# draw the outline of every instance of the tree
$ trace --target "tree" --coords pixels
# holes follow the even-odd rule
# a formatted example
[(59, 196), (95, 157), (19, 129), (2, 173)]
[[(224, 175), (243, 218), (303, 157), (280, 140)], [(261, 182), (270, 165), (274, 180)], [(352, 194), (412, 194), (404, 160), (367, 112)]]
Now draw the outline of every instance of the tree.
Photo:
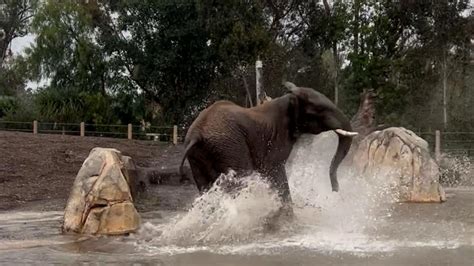
[[(16, 58), (9, 64), (5, 64), (0, 77), (0, 88), (3, 95), (15, 97), (14, 91), (21, 91), (27, 79), (49, 81), (32, 95), (43, 117), (53, 120), (87, 120), (91, 122), (136, 122), (142, 119), (155, 123), (189, 124), (199, 111), (215, 100), (228, 99), (245, 106), (254, 97), (255, 61), (261, 58), (264, 69), (263, 87), (271, 97), (277, 97), (284, 92), (282, 81), (290, 80), (299, 85), (314, 88), (334, 99), (349, 116), (357, 110), (360, 93), (370, 89), (374, 90), (378, 123), (421, 129), (440, 128), (443, 124), (443, 99), (446, 99), (446, 117), (448, 128), (467, 128), (470, 123), (469, 106), (473, 104), (470, 55), (472, 46), (470, 42), (474, 29), (471, 16), (467, 16), (468, 1), (382, 1), (367, 0), (345, 1), (303, 1), (299, 0), (231, 1), (194, 0), (186, 1), (119, 0), (58, 1), (39, 1), (38, 7), (30, 10), (31, 14), (35, 13), (31, 28), (36, 37), (36, 42), (27, 52), (24, 59)], [(4, 106), (12, 110), (16, 106), (9, 97)], [(18, 29), (26, 29), (29, 23), (20, 23)]]
[[(342, 59), (339, 50), (343, 49), (343, 43), (347, 37), (346, 27), (348, 29), (349, 14), (347, 11), (349, 6), (343, 1), (333, 1), (331, 6), (327, 0), (317, 3), (313, 3), (308, 6), (309, 11), (304, 18), (307, 28), (301, 42), (306, 55), (313, 58), (318, 62), (320, 69), (316, 68), (317, 72), (326, 72), (324, 78), (326, 89), (322, 83), (317, 87), (324, 91), (333, 98), (337, 106), (339, 102), (339, 85), (341, 62)], [(315, 75), (314, 71), (309, 71), (310, 75)], [(329, 90), (331, 86), (334, 90)]]
[(116, 22), (111, 19), (101, 19), (112, 23), (103, 23), (101, 29), (103, 34), (101, 40), (109, 56), (124, 63), (130, 77), (146, 95), (153, 98), (162, 108), (165, 122), (170, 123), (178, 123), (191, 120), (198, 110), (206, 106), (209, 101), (236, 94), (231, 90), (217, 86), (216, 80), (224, 79), (230, 76), (237, 76), (240, 81), (239, 69), (253, 62), (269, 41), (264, 31), (262, 12), (258, 2), (227, 1), (221, 2), (203, 0), (178, 2), (168, 1), (141, 1), (103, 2), (106, 18), (116, 11), (118, 18)]
[(38, 1), (36, 0), (2, 0), (0, 3), (0, 66), (2, 66), (5, 59), (9, 56), (11, 56), (11, 52), (9, 48), (12, 40), (18, 37), (22, 37), (27, 34), (27, 30), (29, 23), (29, 21), (32, 17), (37, 7)]
[[(34, 80), (49, 80), (48, 84), (38, 90), (36, 103), (43, 119), (65, 122), (82, 121), (100, 123), (117, 122), (118, 118), (111, 113), (111, 105), (113, 94), (123, 88), (129, 89), (131, 87), (127, 79), (120, 75), (119, 68), (116, 64), (111, 64), (101, 46), (97, 41), (95, 30), (91, 15), (80, 3), (73, 1), (66, 1), (58, 3), (57, 1), (47, 1), (40, 6), (31, 24), (32, 31), (36, 36), (35, 43), (26, 52), (29, 75)], [(121, 121), (126, 123), (131, 121)]]
[(13, 60), (13, 55), (10, 47), (12, 40), (18, 37), (22, 37), (26, 35), (28, 31), (28, 26), (31, 18), (34, 14), (37, 4), (37, 0), (23, 0), (19, 1), (13, 0), (4, 0), (0, 2), (0, 117), (10, 115), (20, 109), (20, 98), (24, 93), (26, 78), (23, 73), (24, 69), (22, 68), (21, 59), (17, 60)]
[[(399, 48), (399, 55), (394, 68), (395, 73), (392, 77), (396, 89), (401, 90), (406, 107), (401, 109), (393, 120), (402, 120), (411, 127), (434, 129), (447, 129), (449, 117), (458, 118), (467, 114), (451, 113), (460, 105), (448, 103), (450, 98), (465, 88), (464, 81), (467, 75), (465, 71), (469, 61), (470, 45), (470, 35), (467, 27), (468, 17), (462, 15), (468, 7), (468, 1), (435, 1), (433, 2), (406, 2), (399, 6), (401, 17), (405, 18), (406, 28), (404, 38), (404, 45)], [(457, 99), (458, 104), (463, 101), (461, 99)]]
[(24, 91), (26, 80), (24, 73), (24, 65), (23, 58), (19, 57), (14, 61), (10, 61), (2, 66), (0, 66), (0, 118), (15, 113), (17, 109), (21, 109), (20, 102), (20, 98), (25, 95), (26, 92)]

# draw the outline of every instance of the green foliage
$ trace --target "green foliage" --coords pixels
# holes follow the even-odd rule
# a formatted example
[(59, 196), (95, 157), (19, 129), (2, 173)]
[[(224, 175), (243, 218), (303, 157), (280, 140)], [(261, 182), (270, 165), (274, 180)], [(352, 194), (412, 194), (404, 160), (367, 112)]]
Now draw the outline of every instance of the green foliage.
[[(258, 2), (226, 1), (121, 1), (104, 6), (112, 12), (116, 11), (119, 15), (113, 31), (106, 27), (102, 27), (102, 40), (109, 56), (118, 57), (118, 61), (125, 62), (131, 78), (136, 85), (161, 106), (164, 120), (169, 123), (177, 123), (190, 120), (196, 106), (205, 106), (211, 94), (220, 94), (220, 91), (210, 90), (211, 85), (216, 79), (230, 74), (240, 65), (253, 62), (270, 41), (264, 29), (264, 20)], [(117, 29), (126, 30), (130, 37), (126, 38)]]
[(24, 87), (25, 81), (26, 83), (25, 77), (21, 74), (22, 69), (17, 65), (9, 65), (11, 66), (0, 67), (0, 96), (16, 96), (16, 94), (22, 91)]
[(31, 25), (33, 33), (37, 34), (36, 41), (34, 45), (29, 49), (26, 52), (30, 60), (30, 70), (34, 78), (49, 78), (51, 81), (51, 86), (69, 90), (75, 90), (95, 91), (104, 89), (104, 84), (107, 80), (105, 62), (100, 48), (94, 41), (92, 23), (90, 15), (79, 5), (75, 2), (69, 1), (47, 1), (38, 11)]
[(451, 67), (460, 67), (466, 63), (465, 59), (458, 58), (453, 61), (468, 45), (467, 22), (469, 18), (461, 15), (466, 10), (468, 1), (414, 1), (384, 2), (367, 0), (353, 2), (352, 9), (353, 17), (350, 30), (352, 37), (349, 46), (348, 58), (350, 62), (349, 67), (344, 70), (344, 89), (347, 93), (345, 105), (350, 110), (354, 111), (357, 106), (358, 95), (362, 90), (372, 88), (378, 93), (377, 114), (381, 123), (401, 125), (413, 128), (441, 128), (440, 97), (442, 78), (442, 64), (445, 59), (452, 62)]
[[(23, 57), (17, 57), (0, 67), (0, 116), (35, 116), (39, 119), (61, 122), (118, 123), (140, 122), (189, 124), (201, 109), (217, 99), (229, 99), (243, 105), (248, 104), (246, 85), (253, 100), (255, 84), (254, 63), (259, 57), (264, 63), (264, 88), (270, 96), (277, 97), (283, 93), (282, 80), (290, 80), (299, 85), (315, 88), (333, 99), (338, 90), (339, 106), (349, 115), (354, 114), (359, 104), (359, 94), (366, 89), (374, 89), (377, 94), (377, 116), (380, 123), (405, 126), (417, 130), (428, 130), (442, 127), (442, 87), (448, 87), (449, 129), (473, 130), (472, 109), (474, 102), (470, 41), (474, 31), (474, 18), (468, 13), (470, 1), (378, 1), (372, 0), (336, 1), (232, 1), (192, 0), (188, 1), (152, 0), (47, 1), (34, 1), (18, 1), (29, 4), (29, 14), (35, 14), (29, 29), (36, 35), (36, 40)], [(47, 81), (45, 85), (31, 93), (24, 93), (27, 80)], [(15, 28), (18, 33), (24, 34), (28, 23), (24, 20)]]
[(3, 117), (14, 110), (18, 107), (16, 100), (16, 98), (11, 96), (0, 96), (0, 117)]
[(25, 65), (24, 58), (17, 56), (16, 60), (0, 66), (0, 119), (17, 121), (15, 120), (23, 120), (34, 115), (33, 106), (28, 105), (30, 97), (29, 93), (25, 89), (26, 80), (25, 71)]
[(69, 122), (78, 122), (82, 121), (82, 111), (84, 108), (84, 104), (83, 99), (80, 98), (80, 93), (76, 91), (69, 90), (55, 89), (48, 89), (46, 90), (42, 90), (38, 93), (36, 98), (36, 102), (39, 108), (39, 112), (43, 119), (48, 121)]
[[(34, 99), (35, 95), (30, 92), (26, 92), (21, 94), (20, 94), (15, 97), (7, 97), (7, 104), (4, 108), (0, 107), (1, 110), (4, 110), (0, 116), (2, 120), (9, 121), (30, 122), (38, 118), (36, 107), (34, 103)], [(1, 101), (2, 96), (0, 96), (0, 106), (2, 106), (2, 99)]]
[[(86, 8), (77, 2), (69, 1), (47, 1), (37, 12), (31, 25), (33, 33), (37, 34), (36, 41), (32, 47), (26, 50), (28, 61), (28, 72), (32, 79), (36, 80), (47, 79), (51, 82), (44, 87), (37, 90), (35, 98), (39, 118), (46, 121), (67, 122), (114, 123), (121, 122), (121, 123), (138, 122), (139, 114), (129, 114), (134, 110), (123, 111), (123, 107), (131, 104), (137, 96), (135, 92), (131, 94), (127, 102), (114, 99), (116, 95), (136, 88), (121, 72), (124, 68), (108, 58), (107, 51), (97, 40), (93, 18)], [(121, 117), (117, 117), (113, 111), (121, 108)]]

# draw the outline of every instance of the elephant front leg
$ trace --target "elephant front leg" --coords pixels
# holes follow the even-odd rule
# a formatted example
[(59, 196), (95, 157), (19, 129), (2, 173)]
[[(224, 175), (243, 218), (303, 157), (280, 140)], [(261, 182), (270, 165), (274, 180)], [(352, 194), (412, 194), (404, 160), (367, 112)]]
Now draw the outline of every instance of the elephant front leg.
[(292, 200), (287, 177), (286, 172), (284, 165), (281, 165), (276, 168), (275, 168), (273, 172), (270, 176), (272, 185), (278, 192), (281, 198), (284, 205), (290, 205), (292, 204)]
[(286, 217), (287, 218), (293, 218), (294, 214), (293, 211), (292, 200), (289, 187), (288, 180), (285, 169), (284, 165), (280, 165), (272, 171), (270, 177), (271, 183), (273, 187), (278, 193), (282, 201), (282, 205), (280, 209), (272, 216), (272, 220), (274, 219), (278, 219)]

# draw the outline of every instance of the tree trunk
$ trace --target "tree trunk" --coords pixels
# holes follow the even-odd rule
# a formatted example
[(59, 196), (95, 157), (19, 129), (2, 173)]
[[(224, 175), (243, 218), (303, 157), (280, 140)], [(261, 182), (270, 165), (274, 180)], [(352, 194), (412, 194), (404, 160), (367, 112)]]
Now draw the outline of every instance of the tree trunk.
[(374, 100), (376, 95), (371, 88), (370, 90), (364, 90), (361, 94), (361, 100), (359, 108), (357, 113), (353, 117), (350, 122), (352, 127), (352, 131), (360, 133), (357, 136), (353, 137), (351, 147), (345, 160), (345, 164), (351, 165), (353, 161), (355, 152), (358, 148), (358, 146), (365, 137), (374, 131), (378, 129), (383, 127), (384, 125), (376, 126), (375, 111), (375, 104)]
[(245, 89), (246, 89), (246, 106), (249, 107), (253, 107), (253, 104), (250, 92), (246, 78), (244, 73), (242, 71), (241, 76)]
[[(334, 82), (334, 102), (336, 106), (338, 106), (339, 98), (338, 78), (339, 66), (339, 61), (337, 47), (337, 41), (332, 41), (332, 49), (334, 60), (335, 65)], [(323, 0), (323, 3), (325, 8), (326, 16), (330, 17), (331, 13), (330, 6), (327, 0)]]
[(13, 38), (12, 34), (8, 31), (4, 31), (3, 35), (4, 33), (3, 39), (0, 39), (0, 66), (3, 65), (4, 60), (7, 58), (9, 51), (10, 44)]
[(339, 89), (338, 85), (339, 67), (339, 61), (337, 49), (337, 44), (338, 43), (334, 42), (333, 47), (333, 55), (335, 64), (334, 83), (334, 102), (336, 106), (338, 106), (339, 100)]
[(353, 44), (354, 53), (357, 54), (359, 53), (359, 20), (360, 4), (360, 0), (355, 0), (353, 4), (354, 6), (354, 27), (353, 31), (354, 45)]
[(375, 113), (375, 102), (374, 102), (376, 94), (371, 90), (364, 90), (361, 94), (361, 102), (358, 111), (351, 120), (351, 123), (353, 130), (359, 133), (355, 141), (360, 140), (373, 131), (377, 128), (376, 124)]
[(446, 49), (444, 49), (443, 54), (442, 72), (443, 94), (443, 124), (445, 131), (447, 128), (447, 68)]

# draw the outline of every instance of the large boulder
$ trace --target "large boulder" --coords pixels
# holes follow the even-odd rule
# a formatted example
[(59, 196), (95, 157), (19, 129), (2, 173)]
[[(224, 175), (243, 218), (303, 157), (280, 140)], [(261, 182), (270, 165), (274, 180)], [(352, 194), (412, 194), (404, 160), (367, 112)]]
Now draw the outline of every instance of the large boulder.
[(440, 202), (445, 201), (445, 194), (439, 182), (440, 174), (438, 165), (430, 155), (428, 143), (411, 131), (401, 127), (393, 127), (380, 131), (375, 131), (368, 135), (356, 146), (355, 150), (351, 151), (352, 163), (351, 165), (358, 175), (376, 182), (395, 182), (394, 190), (398, 195), (400, 201), (405, 202)]
[(62, 228), (63, 232), (72, 232), (84, 234), (101, 234), (112, 235), (129, 233), (137, 230), (140, 224), (140, 217), (134, 206), (130, 185), (134, 183), (132, 172), (126, 169), (134, 165), (130, 158), (121, 155), (120, 151), (114, 149), (104, 148), (94, 148), (84, 162), (76, 177), (72, 190), (65, 209), (64, 220)]

